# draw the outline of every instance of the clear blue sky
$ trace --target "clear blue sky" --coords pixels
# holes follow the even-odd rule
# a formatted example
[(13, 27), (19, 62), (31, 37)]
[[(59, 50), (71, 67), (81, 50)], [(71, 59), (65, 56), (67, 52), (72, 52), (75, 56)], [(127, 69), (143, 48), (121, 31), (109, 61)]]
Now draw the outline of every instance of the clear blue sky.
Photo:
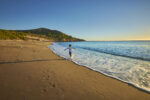
[(88, 40), (137, 40), (149, 39), (150, 41), (150, 0), (0, 0), (0, 28), (3, 29), (30, 29), (42, 27), (59, 30), (65, 33), (70, 35)]

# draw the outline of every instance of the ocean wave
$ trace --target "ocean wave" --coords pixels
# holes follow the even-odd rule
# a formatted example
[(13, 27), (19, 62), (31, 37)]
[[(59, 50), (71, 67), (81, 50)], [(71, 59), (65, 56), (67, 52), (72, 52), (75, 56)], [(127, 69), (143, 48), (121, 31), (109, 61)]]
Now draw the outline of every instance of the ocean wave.
[[(150, 62), (148, 61), (141, 60), (137, 59), (133, 59), (129, 57), (120, 56), (112, 55), (107, 53), (97, 52), (94, 50), (84, 49), (76, 46), (76, 48), (77, 49), (73, 50), (73, 56), (74, 56), (72, 61), (76, 63), (77, 64), (84, 66), (93, 70), (104, 74), (105, 75), (109, 76), (127, 83), (132, 85), (141, 89), (149, 92), (150, 94)], [(54, 44), (50, 46), (50, 48), (52, 51), (58, 55), (67, 59), (69, 59), (69, 55), (67, 49), (65, 52), (64, 49), (68, 47), (68, 43), (64, 43), (63, 45), (59, 43), (54, 43)], [(83, 48), (83, 43), (82, 46)]]
[(105, 51), (92, 48), (80, 47), (78, 48), (85, 49), (98, 52), (103, 53), (110, 54), (115, 56), (119, 56), (131, 58), (136, 59), (148, 61), (150, 61), (150, 58), (141, 57), (129, 55), (131, 56), (128, 55), (125, 55), (117, 53), (110, 51)]

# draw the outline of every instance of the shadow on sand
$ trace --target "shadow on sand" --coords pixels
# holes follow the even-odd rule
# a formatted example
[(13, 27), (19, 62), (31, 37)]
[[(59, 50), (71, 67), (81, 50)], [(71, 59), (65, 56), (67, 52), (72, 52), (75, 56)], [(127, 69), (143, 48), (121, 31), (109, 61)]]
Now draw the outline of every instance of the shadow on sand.
[(49, 61), (61, 61), (66, 59), (40, 59), (38, 60), (32, 60), (20, 61), (20, 60), (12, 62), (0, 62), (0, 64), (7, 64), (20, 63), (32, 62), (36, 62)]

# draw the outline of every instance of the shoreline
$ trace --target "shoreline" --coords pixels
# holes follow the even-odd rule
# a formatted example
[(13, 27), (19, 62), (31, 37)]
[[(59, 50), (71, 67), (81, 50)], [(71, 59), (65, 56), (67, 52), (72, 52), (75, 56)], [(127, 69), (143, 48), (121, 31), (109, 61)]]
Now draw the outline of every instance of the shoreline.
[[(150, 91), (144, 89), (137, 86), (133, 84), (122, 80), (114, 77), (110, 75), (108, 75), (102, 72), (97, 71), (87, 67), (88, 66), (81, 65), (73, 61), (71, 61), (67, 59), (66, 58), (56, 54), (54, 51), (49, 48), (53, 53), (54, 54), (58, 56), (71, 62), (81, 67), (84, 67), (90, 70), (98, 73), (105, 76), (116, 80), (126, 84), (135, 88), (139, 90), (140, 91), (150, 94)], [(51, 43), (51, 45), (52, 45), (52, 44)], [(50, 45), (49, 44), (49, 46), (50, 46)]]
[[(5, 100), (9, 99), (14, 100), (34, 100), (32, 99), (41, 100), (45, 100), (49, 99), (58, 100), (87, 100), (113, 100), (111, 99), (120, 100), (134, 100), (132, 99), (141, 100), (150, 100), (150, 96), (147, 92), (140, 91), (136, 88), (125, 83), (107, 76), (83, 66), (76, 64), (56, 55), (53, 51), (46, 47), (50, 44), (45, 42), (29, 41), (20, 41), (22, 42), (14, 41), (0, 41), (1, 54), (0, 57), (0, 94), (0, 99)], [(17, 62), (15, 63), (7, 63), (8, 62)], [(6, 63), (1, 63), (5, 61)]]

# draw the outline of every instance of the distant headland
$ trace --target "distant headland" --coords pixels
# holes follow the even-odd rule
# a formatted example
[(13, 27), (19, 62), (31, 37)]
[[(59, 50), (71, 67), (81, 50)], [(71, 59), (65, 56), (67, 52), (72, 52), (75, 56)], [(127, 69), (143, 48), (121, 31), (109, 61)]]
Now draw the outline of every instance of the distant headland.
[(45, 28), (36, 28), (38, 29), (23, 30), (10, 30), (0, 29), (0, 40), (5, 40), (9, 39), (11, 40), (16, 39), (27, 40), (29, 36), (32, 36), (44, 38), (48, 39), (52, 41), (60, 41), (64, 42), (73, 41), (85, 41), (85, 40), (74, 37), (73, 37), (62, 32), (57, 30), (53, 30)]

